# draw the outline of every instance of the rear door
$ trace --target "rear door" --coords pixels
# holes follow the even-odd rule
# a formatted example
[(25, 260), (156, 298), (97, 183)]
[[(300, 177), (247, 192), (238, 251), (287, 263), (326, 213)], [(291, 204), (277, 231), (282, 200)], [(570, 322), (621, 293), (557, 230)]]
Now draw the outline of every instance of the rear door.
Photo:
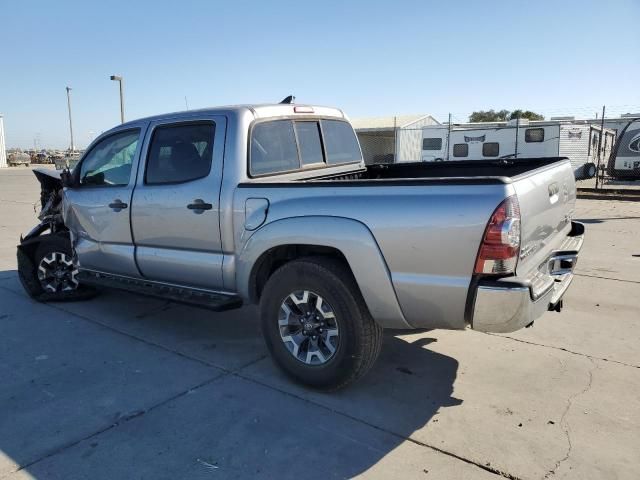
[(191, 287), (210, 289), (222, 289), (222, 270), (223, 256), (221, 244), (219, 195), (221, 186), (226, 120), (223, 116), (205, 116), (191, 118), (187, 121), (159, 121), (151, 124), (147, 133), (138, 175), (138, 179), (132, 202), (132, 229), (136, 247), (137, 264), (144, 277), (151, 280)]
[(64, 196), (64, 219), (73, 236), (79, 268), (131, 276), (140, 276), (134, 260), (134, 249), (130, 226), (130, 208), (132, 192), (135, 182), (135, 173), (139, 156), (142, 132), (141, 127), (117, 131), (97, 141), (86, 154), (79, 165), (79, 186), (66, 189)]

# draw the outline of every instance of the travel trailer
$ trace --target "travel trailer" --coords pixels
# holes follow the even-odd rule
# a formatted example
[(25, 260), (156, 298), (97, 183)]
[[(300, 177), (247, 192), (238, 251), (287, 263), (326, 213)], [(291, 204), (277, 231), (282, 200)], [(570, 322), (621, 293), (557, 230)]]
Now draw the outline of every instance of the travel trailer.
[(582, 122), (568, 121), (530, 121), (522, 119), (503, 122), (491, 122), (430, 126), (422, 129), (422, 149), (420, 160), (429, 162), (440, 161), (503, 159), (554, 157), (569, 157), (576, 179), (592, 178), (596, 173), (598, 164), (605, 165), (612, 149), (615, 139), (615, 131), (605, 128), (602, 141), (600, 143), (601, 127)]
[(608, 162), (607, 173), (611, 176), (618, 178), (627, 178), (640, 179), (640, 118), (631, 119), (618, 133), (618, 138)]

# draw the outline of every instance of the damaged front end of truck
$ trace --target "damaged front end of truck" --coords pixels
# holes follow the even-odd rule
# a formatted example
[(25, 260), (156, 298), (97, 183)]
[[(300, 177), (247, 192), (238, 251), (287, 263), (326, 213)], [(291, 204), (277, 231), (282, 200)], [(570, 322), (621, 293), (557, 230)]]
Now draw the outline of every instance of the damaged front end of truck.
[(41, 186), (38, 218), (40, 222), (25, 235), (21, 236), (17, 251), (18, 277), (29, 296), (40, 301), (51, 301), (74, 300), (88, 298), (95, 293), (93, 289), (80, 284), (77, 278), (78, 271), (75, 264), (69, 231), (64, 224), (62, 209), (64, 190), (64, 180), (69, 174), (68, 170), (61, 172), (44, 168), (32, 170)]

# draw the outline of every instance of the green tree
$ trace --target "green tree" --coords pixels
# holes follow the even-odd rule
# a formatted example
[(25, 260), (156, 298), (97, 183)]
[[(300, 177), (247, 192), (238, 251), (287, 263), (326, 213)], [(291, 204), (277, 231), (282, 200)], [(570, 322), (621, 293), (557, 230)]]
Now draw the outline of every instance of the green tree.
[(503, 121), (520, 118), (531, 120), (544, 120), (544, 116), (528, 110), (524, 111), (520, 109), (512, 110), (514, 111), (502, 110), (496, 111), (492, 109), (485, 111), (474, 111), (469, 117), (469, 122), (490, 122)]
[(534, 112), (528, 110), (524, 111), (519, 109), (512, 111), (509, 115), (510, 120), (519, 118), (523, 119), (534, 120), (544, 120), (544, 116)]
[(505, 121), (510, 113), (508, 110), (504, 110), (496, 111), (492, 109), (487, 111), (476, 111), (472, 113), (469, 117), (469, 122), (486, 122)]

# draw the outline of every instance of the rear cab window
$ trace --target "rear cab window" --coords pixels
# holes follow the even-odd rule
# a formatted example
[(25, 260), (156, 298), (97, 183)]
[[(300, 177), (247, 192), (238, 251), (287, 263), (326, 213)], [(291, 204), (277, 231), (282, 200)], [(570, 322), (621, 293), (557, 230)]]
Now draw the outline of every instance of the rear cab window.
[(355, 132), (349, 123), (341, 120), (321, 119), (304, 119), (298, 120), (286, 119), (259, 121), (252, 127), (249, 154), (249, 172), (251, 176), (258, 176), (299, 171), (308, 168), (324, 168), (334, 165), (362, 162), (362, 156)]

